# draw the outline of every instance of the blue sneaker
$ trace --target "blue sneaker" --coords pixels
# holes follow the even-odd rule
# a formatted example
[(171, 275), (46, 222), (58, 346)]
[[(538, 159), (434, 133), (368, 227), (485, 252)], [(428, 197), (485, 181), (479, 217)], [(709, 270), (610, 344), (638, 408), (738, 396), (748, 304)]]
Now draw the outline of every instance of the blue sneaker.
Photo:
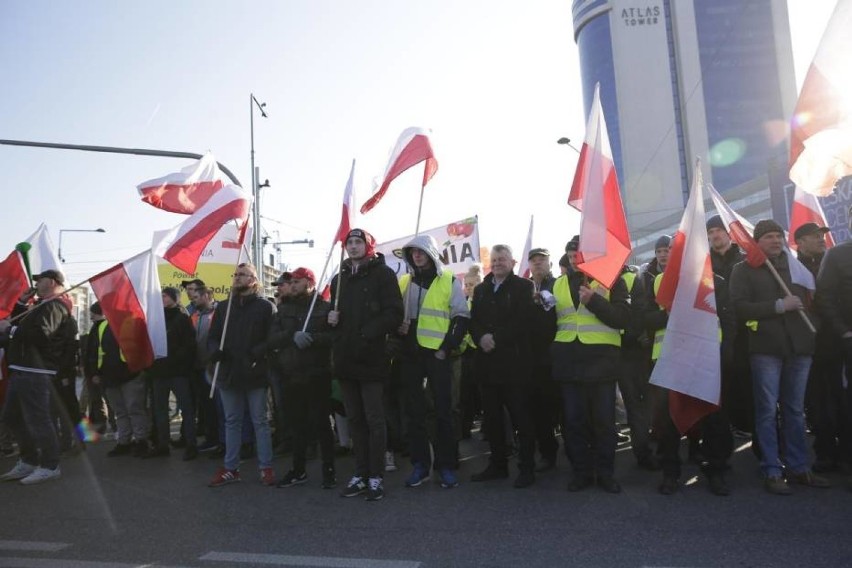
[(429, 481), (430, 477), (429, 469), (423, 464), (418, 462), (414, 464), (414, 468), (412, 472), (405, 482), (405, 487), (416, 487), (420, 485), (425, 481)]
[(454, 471), (448, 468), (443, 468), (439, 471), (439, 475), (441, 480), (441, 487), (447, 489), (457, 487), (459, 484), (457, 477), (454, 472)]

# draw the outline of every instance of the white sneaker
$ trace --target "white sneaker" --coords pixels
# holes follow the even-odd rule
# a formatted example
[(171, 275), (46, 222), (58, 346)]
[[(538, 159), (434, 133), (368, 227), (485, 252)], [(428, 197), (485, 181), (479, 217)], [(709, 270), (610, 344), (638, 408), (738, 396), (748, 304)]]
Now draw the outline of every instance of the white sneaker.
[(61, 477), (61, 472), (59, 468), (51, 469), (37, 467), (30, 475), (20, 480), (20, 483), (26, 485), (37, 484), (52, 480)]
[(0, 480), (5, 481), (12, 481), (22, 479), (30, 475), (37, 470), (36, 466), (28, 464), (19, 459), (14, 467), (4, 475), (0, 476)]
[(394, 453), (390, 451), (385, 451), (385, 465), (384, 467), (385, 471), (390, 472), (397, 471), (398, 469), (395, 461), (395, 457)]

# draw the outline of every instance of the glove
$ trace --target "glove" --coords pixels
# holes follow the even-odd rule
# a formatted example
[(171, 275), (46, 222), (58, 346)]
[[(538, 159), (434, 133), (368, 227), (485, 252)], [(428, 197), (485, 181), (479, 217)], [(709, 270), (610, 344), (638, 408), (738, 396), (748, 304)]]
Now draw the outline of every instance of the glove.
[(305, 349), (311, 345), (313, 341), (313, 337), (310, 333), (302, 331), (298, 331), (294, 333), (293, 340), (297, 347), (302, 350)]
[(210, 363), (214, 364), (217, 363), (224, 362), (226, 358), (224, 351), (218, 349), (211, 353), (210, 358)]

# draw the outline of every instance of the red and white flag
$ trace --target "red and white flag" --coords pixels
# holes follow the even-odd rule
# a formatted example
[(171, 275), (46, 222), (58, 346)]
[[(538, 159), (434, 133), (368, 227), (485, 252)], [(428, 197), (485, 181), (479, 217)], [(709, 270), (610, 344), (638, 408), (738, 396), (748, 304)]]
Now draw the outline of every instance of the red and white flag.
[(54, 247), (46, 226), (43, 222), (38, 228), (26, 241), (31, 246), (27, 251), (27, 260), (30, 271), (34, 275), (50, 269), (62, 271), (62, 266), (56, 250)]
[(182, 223), (158, 238), (153, 247), (156, 254), (184, 272), (195, 273), (199, 258), (207, 245), (224, 224), (232, 220), (237, 220), (239, 229), (238, 245), (245, 243), (245, 233), (252, 197), (236, 185), (227, 185), (218, 191), (200, 208)]
[(651, 383), (669, 389), (669, 409), (672, 420), (680, 432), (685, 432), (703, 417), (719, 409), (721, 382), (719, 331), (709, 247), (706, 235), (701, 174), (698, 170), (693, 180), (691, 193), (679, 228), (673, 240), (668, 263), (657, 294), (657, 303), (666, 308), (669, 316), (661, 351), (651, 376)]
[(431, 131), (420, 127), (409, 127), (402, 132), (392, 152), (381, 184), (371, 197), (363, 204), (360, 210), (362, 214), (368, 213), (381, 200), (388, 189), (391, 182), (402, 173), (417, 164), (425, 162), (421, 188), (425, 186), (438, 170), (438, 163), (435, 157), (430, 138)]
[(333, 242), (336, 243), (340, 242), (345, 244), (346, 238), (353, 226), (354, 206), (354, 197), (353, 193), (355, 160), (353, 159), (349, 177), (345, 188), (342, 205), (341, 220)]
[(29, 274), (28, 274), (22, 253), (18, 250), (13, 250), (0, 264), (0, 319), (5, 319), (11, 314), (17, 301), (23, 293), (27, 291), (32, 285)]
[(136, 372), (150, 367), (155, 358), (161, 358), (167, 355), (166, 329), (162, 295), (155, 257), (152, 251), (145, 251), (93, 277), (89, 281), (131, 371)]
[(532, 249), (532, 240), (534, 225), (534, 216), (531, 215), (529, 228), (527, 237), (519, 264), (517, 274), (524, 278), (528, 278), (532, 275), (529, 266), (529, 254)]
[[(794, 198), (791, 208), (790, 215), (790, 221), (788, 237), (788, 243), (791, 249), (798, 250), (794, 237), (794, 233), (798, 228), (807, 223), (815, 223), (821, 227), (828, 227), (824, 213), (818, 199), (815, 195), (806, 192), (797, 186), (795, 189)], [(835, 243), (830, 231), (825, 233), (825, 238), (826, 248), (831, 248)]]
[(581, 212), (580, 239), (577, 261), (577, 268), (609, 289), (619, 276), (632, 249), (606, 126), (600, 101), (598, 84), (595, 89), (584, 141), (568, 201), (570, 205)]
[[(754, 227), (743, 217), (733, 210), (715, 188), (711, 184), (708, 188), (716, 209), (728, 230), (731, 238), (746, 253), (746, 262), (754, 268), (763, 265), (767, 258), (753, 237)], [(811, 291), (815, 291), (815, 280), (811, 272), (793, 255), (785, 247), (783, 254), (787, 255), (789, 268), (792, 282), (800, 285)]]
[(839, 0), (829, 21), (802, 87), (791, 122), (790, 179), (807, 192), (821, 197), (831, 194), (837, 180), (852, 173), (852, 65), (850, 57), (852, 50), (852, 0)]
[(185, 214), (192, 214), (205, 204), (209, 199), (227, 183), (227, 178), (222, 174), (212, 153), (208, 152), (200, 159), (177, 172), (141, 183), (137, 187), (143, 201), (155, 207), (171, 212)]

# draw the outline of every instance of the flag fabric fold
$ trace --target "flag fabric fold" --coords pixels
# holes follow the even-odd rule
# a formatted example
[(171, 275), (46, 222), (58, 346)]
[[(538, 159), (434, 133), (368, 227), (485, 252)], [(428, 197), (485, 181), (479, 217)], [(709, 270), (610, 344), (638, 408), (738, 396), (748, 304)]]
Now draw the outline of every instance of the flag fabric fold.
[[(746, 260), (752, 267), (759, 267), (766, 261), (766, 257), (752, 236), (754, 228), (746, 219), (733, 210), (713, 186), (707, 186), (715, 207), (732, 238), (746, 254)], [(815, 291), (815, 280), (812, 274), (786, 247), (783, 253), (787, 255), (791, 278), (792, 282), (800, 285), (811, 291)]]
[[(818, 199), (815, 195), (806, 192), (797, 186), (795, 189), (793, 202), (791, 206), (789, 231), (788, 236), (788, 243), (791, 249), (796, 250), (797, 246), (794, 237), (794, 233), (798, 228), (807, 223), (815, 223), (821, 227), (828, 227), (824, 212)], [(835, 243), (830, 231), (825, 233), (825, 238), (826, 248), (831, 248)]]
[(580, 239), (577, 261), (578, 268), (589, 276), (609, 288), (619, 276), (632, 249), (615, 167), (600, 99), (598, 83), (595, 88), (584, 141), (567, 203), (581, 212)]
[(719, 409), (721, 384), (721, 369), (718, 319), (716, 309), (714, 286), (709, 247), (706, 235), (701, 174), (697, 171), (693, 181), (691, 194), (679, 228), (673, 240), (668, 263), (657, 294), (657, 302), (670, 312), (661, 351), (651, 376), (651, 383), (669, 389), (669, 409), (672, 420), (680, 432), (685, 432), (703, 417)]
[(203, 157), (177, 172), (158, 178), (146, 181), (137, 186), (142, 201), (160, 209), (171, 212), (185, 214), (192, 214), (200, 208), (218, 191), (227, 184), (227, 179), (221, 172), (215, 159), (211, 153), (207, 152)]
[(245, 243), (245, 233), (252, 197), (237, 186), (228, 184), (218, 191), (200, 208), (182, 223), (158, 238), (153, 247), (154, 252), (178, 268), (188, 273), (194, 273), (200, 257), (208, 243), (225, 223), (235, 219), (238, 223), (239, 231), (238, 245)]
[(387, 191), (392, 181), (402, 173), (417, 164), (425, 162), (421, 187), (422, 189), (435, 174), (438, 168), (438, 163), (435, 157), (430, 138), (431, 131), (420, 127), (409, 127), (402, 132), (392, 152), (382, 181), (375, 192), (362, 206), (360, 210), (363, 215), (376, 206)]
[(0, 264), (0, 319), (6, 319), (12, 312), (18, 299), (32, 286), (30, 276), (27, 271), (22, 253), (18, 250), (13, 250)]
[(108, 269), (93, 277), (89, 281), (131, 371), (135, 372), (150, 367), (155, 358), (165, 357), (167, 353), (166, 331), (162, 295), (155, 257), (152, 251), (146, 251)]
[(531, 214), (528, 233), (518, 268), (517, 274), (524, 278), (529, 278), (531, 275), (529, 264), (529, 254), (532, 249), (532, 241), (534, 226), (534, 216)]
[(26, 241), (30, 246), (27, 252), (27, 262), (32, 275), (38, 274), (50, 269), (57, 270), (62, 272), (62, 266), (56, 250), (54, 247), (46, 224), (42, 223), (34, 233), (28, 237)]
[(790, 179), (807, 192), (819, 196), (830, 195), (838, 179), (852, 174), (852, 81), (852, 67), (849, 63), (849, 55), (852, 50), (852, 0), (838, 0), (819, 45), (802, 87), (791, 122)]
[(335, 236), (333, 243), (345, 243), (347, 235), (351, 230), (353, 225), (354, 205), (354, 197), (353, 193), (354, 181), (355, 160), (353, 159), (349, 177), (344, 192), (340, 223)]

